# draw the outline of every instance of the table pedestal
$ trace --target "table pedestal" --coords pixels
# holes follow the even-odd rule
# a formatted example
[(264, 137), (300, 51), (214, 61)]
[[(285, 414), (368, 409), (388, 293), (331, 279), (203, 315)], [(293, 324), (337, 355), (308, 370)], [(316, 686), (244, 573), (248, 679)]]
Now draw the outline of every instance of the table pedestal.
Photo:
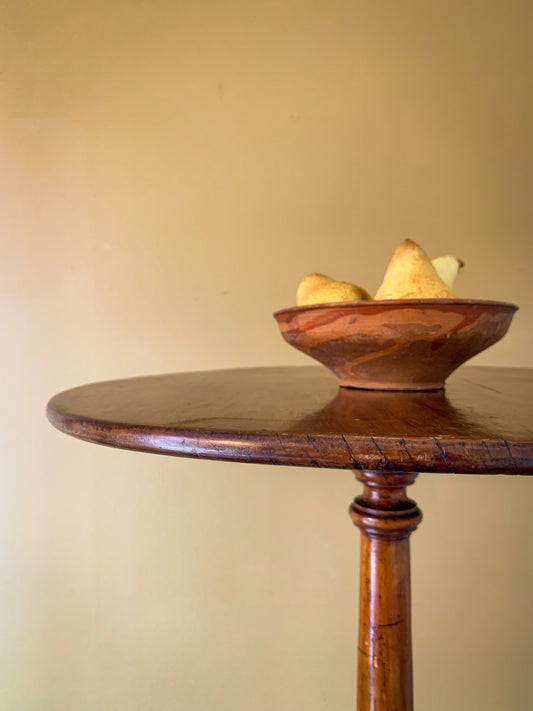
[(417, 475), (412, 473), (357, 471), (355, 477), (364, 484), (363, 493), (355, 499), (350, 508), (351, 518), (361, 531), (359, 632), (358, 655), (358, 711), (412, 711), (413, 705), (409, 536), (421, 520), (421, 513), (414, 502), (406, 497), (406, 486), (413, 483)]

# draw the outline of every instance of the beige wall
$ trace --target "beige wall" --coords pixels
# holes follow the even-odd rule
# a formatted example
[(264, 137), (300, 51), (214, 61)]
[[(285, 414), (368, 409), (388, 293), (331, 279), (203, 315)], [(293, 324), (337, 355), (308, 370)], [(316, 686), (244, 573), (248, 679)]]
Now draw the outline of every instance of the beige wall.
[[(307, 362), (280, 340), (271, 313), (292, 303), (299, 278), (316, 269), (376, 290), (392, 249), (407, 236), (420, 241), (432, 256), (453, 251), (467, 262), (458, 287), (459, 295), (515, 301), (521, 308), (506, 339), (477, 359), (480, 364), (532, 366), (533, 175), (531, 6), (530, 2), (222, 2), (9, 0), (0, 4), (0, 198), (3, 422), (0, 509), (0, 707), (9, 711), (134, 711), (337, 710), (354, 708), (357, 537), (345, 510), (358, 489), (350, 473), (239, 465), (156, 457), (91, 446), (60, 435), (45, 422), (44, 405), (52, 393), (88, 381), (156, 372)], [(411, 492), (426, 516), (412, 543), (417, 708), (435, 711), (530, 711), (533, 701), (532, 543), (533, 479), (421, 476)]]

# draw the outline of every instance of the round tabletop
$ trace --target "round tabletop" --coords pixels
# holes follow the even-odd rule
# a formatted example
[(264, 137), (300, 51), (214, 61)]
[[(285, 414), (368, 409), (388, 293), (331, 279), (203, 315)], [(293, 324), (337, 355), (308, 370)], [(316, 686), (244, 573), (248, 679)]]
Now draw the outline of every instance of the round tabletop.
[(64, 432), (93, 443), (145, 452), (257, 463), (351, 469), (427, 472), (533, 474), (533, 368), (462, 367), (449, 378), (445, 390), (424, 392), (365, 391), (339, 387), (334, 376), (320, 366), (238, 369), (149, 376), (89, 384), (60, 393), (50, 400), (46, 411), (52, 424)]

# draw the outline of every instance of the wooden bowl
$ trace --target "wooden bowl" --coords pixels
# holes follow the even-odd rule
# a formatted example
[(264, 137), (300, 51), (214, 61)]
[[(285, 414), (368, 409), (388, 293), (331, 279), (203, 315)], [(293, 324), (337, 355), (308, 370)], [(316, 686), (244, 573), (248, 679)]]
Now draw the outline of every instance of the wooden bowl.
[(342, 386), (366, 389), (397, 390), (430, 390), (443, 388), (446, 379), (458, 366), (498, 341), (504, 336), (518, 307), (513, 304), (493, 301), (452, 299), (404, 299), (398, 300), (364, 301), (322, 304), (281, 309), (274, 314), (284, 339), (291, 345), (319, 361), (336, 374)]

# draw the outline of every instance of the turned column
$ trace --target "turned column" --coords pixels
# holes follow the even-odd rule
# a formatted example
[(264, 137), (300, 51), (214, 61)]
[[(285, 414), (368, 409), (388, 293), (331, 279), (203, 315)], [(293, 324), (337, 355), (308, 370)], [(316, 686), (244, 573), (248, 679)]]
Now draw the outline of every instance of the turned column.
[(410, 567), (409, 536), (421, 520), (421, 513), (414, 502), (406, 497), (406, 487), (414, 482), (417, 473), (357, 471), (356, 478), (363, 483), (363, 493), (355, 499), (350, 508), (350, 516), (361, 532), (359, 629), (358, 656), (358, 711), (413, 711), (412, 655), (410, 601)]

